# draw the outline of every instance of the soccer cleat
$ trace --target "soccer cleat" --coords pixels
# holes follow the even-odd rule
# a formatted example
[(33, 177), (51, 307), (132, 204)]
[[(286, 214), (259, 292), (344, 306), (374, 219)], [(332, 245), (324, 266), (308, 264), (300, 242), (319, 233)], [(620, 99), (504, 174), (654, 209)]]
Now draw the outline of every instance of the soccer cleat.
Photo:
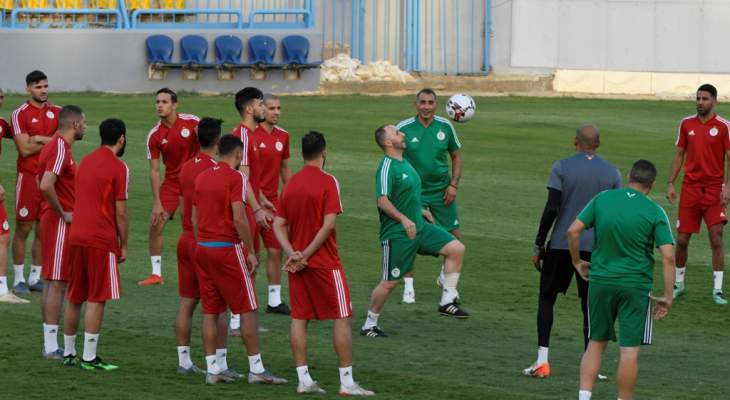
[(216, 374), (206, 373), (205, 382), (206, 384), (229, 383), (234, 382), (235, 380), (222, 374)]
[(410, 291), (404, 291), (403, 295), (402, 302), (407, 304), (411, 304), (415, 303), (415, 293), (416, 292), (408, 290)]
[(685, 291), (685, 286), (684, 282), (677, 282), (674, 284), (673, 295), (673, 299), (675, 299), (683, 295)]
[(37, 292), (42, 292), (43, 290), (43, 282), (42, 280), (38, 280), (38, 281), (32, 284), (29, 284), (29, 289), (32, 293), (34, 291)]
[(713, 300), (715, 304), (720, 305), (727, 305), (728, 301), (724, 295), (721, 290), (713, 290)]
[(26, 296), (30, 295), (30, 289), (28, 285), (25, 281), (23, 281), (18, 283), (18, 284), (14, 286), (13, 291), (16, 295), (22, 296)]
[(313, 381), (311, 385), (306, 385), (300, 381), (297, 388), (297, 394), (324, 394), (327, 392), (319, 386), (317, 381)]
[(354, 384), (349, 386), (341, 385), (339, 393), (340, 396), (373, 396), (375, 393), (372, 391), (362, 388), (356, 381)]
[(30, 301), (19, 297), (14, 294), (10, 292), (0, 296), (0, 303), (15, 304), (25, 304), (30, 303)]
[(539, 364), (536, 363), (527, 368), (523, 370), (523, 375), (541, 378), (545, 378), (549, 377), (551, 372), (550, 370), (550, 366), (548, 362), (543, 363)]
[(373, 326), (373, 327), (366, 329), (361, 329), (360, 334), (361, 336), (372, 337), (387, 337), (388, 335), (382, 330), (377, 326)]
[(219, 374), (221, 374), (227, 377), (231, 378), (235, 380), (241, 379), (245, 376), (244, 375), (234, 370), (234, 369), (229, 368)]
[(61, 348), (57, 348), (55, 351), (51, 352), (46, 352), (44, 347), (42, 350), (42, 355), (44, 359), (51, 360), (62, 360), (64, 357), (64, 350)]
[(206, 374), (206, 371), (204, 371), (199, 368), (193, 364), (188, 368), (186, 368), (182, 366), (178, 366), (177, 370), (177, 374), (184, 375), (191, 375)]
[(119, 367), (115, 365), (105, 362), (98, 356), (96, 358), (90, 361), (86, 361), (82, 359), (79, 363), (80, 368), (85, 370), (92, 371), (98, 370), (111, 371), (118, 369)]
[(463, 310), (455, 301), (451, 303), (439, 306), (438, 311), (441, 315), (446, 316), (450, 316), (459, 319), (466, 319), (470, 317), (470, 314)]
[(274, 307), (267, 305), (266, 312), (267, 313), (279, 314), (284, 315), (290, 315), (290, 309), (287, 305), (287, 304), (283, 302), (278, 305)]
[(141, 286), (146, 286), (159, 285), (164, 284), (164, 282), (163, 278), (159, 275), (153, 274), (149, 274), (151, 275), (147, 278), (143, 280), (138, 281), (137, 284)]
[(69, 367), (75, 366), (79, 365), (79, 358), (75, 355), (66, 355), (68, 356), (64, 356), (62, 362), (62, 366)]
[(266, 369), (264, 372), (256, 374), (256, 373), (249, 372), (248, 377), (248, 383), (253, 384), (282, 384), (287, 383), (287, 380), (283, 378), (275, 376), (268, 371)]

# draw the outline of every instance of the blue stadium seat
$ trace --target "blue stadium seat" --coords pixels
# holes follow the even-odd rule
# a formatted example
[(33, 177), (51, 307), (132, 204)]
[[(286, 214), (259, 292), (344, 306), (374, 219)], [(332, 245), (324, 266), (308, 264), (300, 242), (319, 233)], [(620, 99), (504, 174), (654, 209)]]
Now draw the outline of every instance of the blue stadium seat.
[(235, 36), (230, 35), (218, 36), (214, 41), (216, 64), (220, 66), (226, 65), (227, 66), (234, 66), (241, 65), (241, 58), (243, 50), (242, 40)]
[(273, 61), (277, 44), (275, 39), (266, 35), (255, 35), (250, 38), (248, 42), (249, 50), (249, 54), (248, 63), (262, 67), (281, 67), (280, 65), (276, 65)]
[(147, 57), (148, 63), (152, 65), (164, 66), (165, 65), (172, 65), (172, 58), (174, 47), (174, 43), (172, 39), (165, 35), (153, 35), (146, 38)]
[(186, 35), (180, 39), (181, 57), (181, 63), (185, 66), (201, 68), (199, 67), (210, 67), (214, 65), (207, 62), (208, 44), (207, 40), (203, 37), (198, 35)]
[(304, 65), (308, 64), (308, 59), (310, 44), (308, 39), (299, 35), (291, 35), (282, 39), (283, 55), (283, 63), (289, 65)]

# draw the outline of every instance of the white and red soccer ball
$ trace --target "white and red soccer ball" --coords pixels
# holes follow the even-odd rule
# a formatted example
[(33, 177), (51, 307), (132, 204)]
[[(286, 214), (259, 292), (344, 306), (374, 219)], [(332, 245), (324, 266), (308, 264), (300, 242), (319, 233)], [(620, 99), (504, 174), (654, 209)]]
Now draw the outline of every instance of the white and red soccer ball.
[(459, 93), (451, 96), (446, 103), (445, 109), (449, 118), (456, 122), (466, 122), (472, 119), (476, 110), (476, 106), (472, 97), (463, 93)]

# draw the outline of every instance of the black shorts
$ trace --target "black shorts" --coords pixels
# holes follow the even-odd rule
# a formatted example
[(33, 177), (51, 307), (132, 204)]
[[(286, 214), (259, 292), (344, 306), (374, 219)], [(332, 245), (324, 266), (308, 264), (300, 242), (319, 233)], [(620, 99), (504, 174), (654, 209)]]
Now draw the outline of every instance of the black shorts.
[[(543, 261), (540, 282), (540, 294), (556, 294), (561, 293), (566, 294), (567, 290), (570, 285), (573, 275), (576, 277), (578, 297), (587, 298), (588, 288), (588, 282), (582, 279), (573, 265), (569, 250), (553, 249), (548, 249)], [(591, 261), (591, 252), (580, 251), (581, 260)]]

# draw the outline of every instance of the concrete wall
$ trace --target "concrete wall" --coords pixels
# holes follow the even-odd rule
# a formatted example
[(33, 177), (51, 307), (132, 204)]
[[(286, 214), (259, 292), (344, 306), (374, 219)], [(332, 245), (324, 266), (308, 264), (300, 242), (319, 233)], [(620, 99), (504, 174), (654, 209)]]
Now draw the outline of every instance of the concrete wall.
[[(179, 61), (179, 39), (190, 31), (154, 30), (120, 31), (93, 30), (0, 30), (0, 86), (10, 91), (23, 91), (25, 87), (24, 77), (30, 70), (39, 69), (46, 73), (54, 91), (150, 92), (164, 85), (180, 90), (226, 92), (234, 92), (246, 86), (256, 86), (267, 92), (284, 93), (319, 90), (319, 69), (304, 71), (301, 80), (284, 80), (281, 71), (272, 71), (266, 80), (251, 81), (247, 70), (239, 70), (233, 80), (219, 81), (215, 70), (205, 70), (199, 80), (183, 80), (180, 70), (170, 70), (165, 80), (148, 80), (148, 66), (146, 60), (145, 38), (152, 34), (166, 34), (174, 40), (176, 45), (173, 61)], [(321, 61), (321, 33), (309, 30), (297, 31), (292, 30), (268, 31), (264, 32), (280, 41), (285, 35), (300, 34), (311, 40), (310, 61)], [(232, 34), (241, 38), (246, 48), (247, 39), (261, 31), (205, 31), (195, 31), (209, 40), (208, 61), (214, 61), (213, 39), (219, 35)], [(280, 44), (274, 61), (280, 61), (282, 52)], [(247, 49), (241, 59), (247, 60)]]

